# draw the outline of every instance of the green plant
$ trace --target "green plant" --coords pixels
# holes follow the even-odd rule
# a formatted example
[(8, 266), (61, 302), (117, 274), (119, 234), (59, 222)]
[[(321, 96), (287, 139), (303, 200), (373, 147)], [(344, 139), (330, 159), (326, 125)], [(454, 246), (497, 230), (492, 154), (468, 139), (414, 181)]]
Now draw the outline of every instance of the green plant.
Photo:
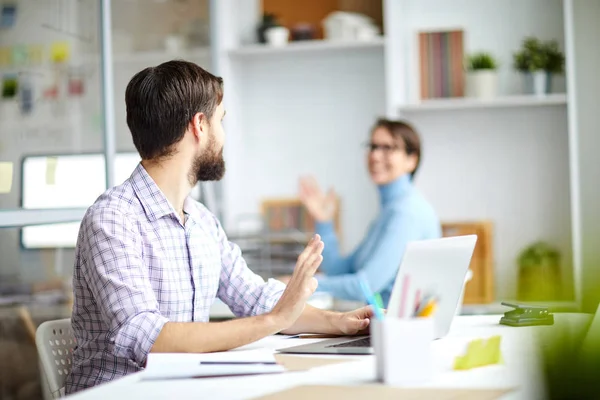
[(527, 37), (523, 40), (521, 49), (513, 54), (513, 65), (516, 70), (523, 72), (545, 71), (552, 73), (562, 73), (564, 69), (564, 65), (565, 57), (558, 47), (558, 43), (554, 40), (543, 42), (535, 37)]
[(518, 262), (520, 266), (525, 268), (538, 266), (548, 261), (556, 266), (560, 261), (560, 252), (550, 245), (544, 242), (536, 242), (522, 250), (518, 258)]
[(546, 243), (542, 242), (536, 242), (522, 250), (518, 256), (519, 276), (517, 299), (524, 301), (538, 301), (557, 300), (561, 292), (560, 283), (560, 253), (557, 249)]
[(545, 63), (545, 67), (544, 69), (548, 72), (558, 74), (563, 73), (564, 71), (565, 55), (560, 51), (557, 41), (553, 40), (547, 42), (544, 46)]
[(543, 46), (539, 39), (532, 37), (526, 37), (523, 41), (521, 50), (513, 54), (514, 68), (519, 71), (526, 72), (531, 72), (544, 69), (544, 64), (542, 47)]
[(477, 70), (493, 70), (497, 69), (498, 65), (496, 60), (490, 53), (484, 52), (478, 52), (472, 54), (468, 56), (467, 61), (467, 69), (472, 71)]

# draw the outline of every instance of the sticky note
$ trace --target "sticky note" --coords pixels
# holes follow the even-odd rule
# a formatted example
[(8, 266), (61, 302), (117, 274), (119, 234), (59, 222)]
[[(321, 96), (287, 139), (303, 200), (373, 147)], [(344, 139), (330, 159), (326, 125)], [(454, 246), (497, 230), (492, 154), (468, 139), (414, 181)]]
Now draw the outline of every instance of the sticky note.
[(10, 48), (8, 47), (0, 47), (0, 66), (7, 66), (12, 63), (11, 62), (12, 56), (12, 52)]
[(500, 348), (501, 336), (493, 336), (486, 340), (482, 339), (477, 339), (470, 342), (464, 355), (456, 357), (454, 365), (454, 370), (465, 370), (488, 365), (498, 364), (503, 362)]
[(0, 194), (5, 193), (10, 193), (12, 187), (13, 171), (13, 162), (0, 162)]
[(57, 161), (57, 157), (47, 157), (46, 160), (46, 184), (49, 185), (55, 185), (56, 183), (56, 173)]
[(41, 45), (29, 45), (28, 48), (29, 60), (30, 64), (34, 65), (38, 65), (43, 63), (44, 47)]
[(70, 54), (70, 46), (68, 42), (53, 42), (50, 47), (51, 61), (57, 63), (62, 63), (68, 61)]
[(28, 49), (26, 46), (22, 45), (16, 45), (12, 47), (12, 63), (17, 66), (27, 65), (29, 54)]

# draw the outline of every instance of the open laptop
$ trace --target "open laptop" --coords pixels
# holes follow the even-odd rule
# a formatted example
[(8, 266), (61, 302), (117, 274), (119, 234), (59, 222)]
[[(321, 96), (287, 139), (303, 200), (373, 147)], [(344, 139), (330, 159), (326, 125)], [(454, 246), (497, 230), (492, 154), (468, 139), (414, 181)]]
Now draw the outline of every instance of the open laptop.
[[(438, 297), (438, 308), (434, 316), (435, 338), (441, 338), (447, 334), (457, 309), (474, 249), (477, 239), (476, 235), (459, 236), (411, 242), (407, 244), (405, 251), (395, 282), (387, 309), (387, 316), (398, 316), (403, 296), (405, 296), (405, 309), (414, 310), (417, 292), (424, 294), (431, 294)], [(374, 352), (370, 342), (370, 336), (352, 337), (347, 336), (322, 341), (315, 343), (290, 347), (276, 350), (282, 353), (328, 354), (370, 354)], [(405, 295), (403, 287), (407, 288)]]

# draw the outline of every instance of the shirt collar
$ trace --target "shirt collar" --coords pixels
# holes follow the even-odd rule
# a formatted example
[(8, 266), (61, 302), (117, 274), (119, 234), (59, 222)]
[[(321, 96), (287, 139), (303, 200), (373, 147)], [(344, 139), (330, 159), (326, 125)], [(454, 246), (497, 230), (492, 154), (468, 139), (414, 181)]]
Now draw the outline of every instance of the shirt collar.
[(193, 220), (199, 220), (200, 218), (200, 210), (199, 210), (197, 202), (190, 196), (189, 196), (184, 200), (184, 204), (183, 209), (185, 213), (189, 215), (189, 217)]
[[(140, 162), (130, 177), (134, 190), (142, 206), (149, 221), (155, 221), (167, 215), (172, 215), (178, 218), (177, 213), (172, 205)], [(184, 201), (183, 211), (193, 219), (199, 220), (200, 216), (200, 212), (194, 199), (189, 195)]]
[(154, 181), (147, 172), (140, 162), (130, 177), (130, 179), (134, 190), (142, 206), (149, 221), (155, 221), (167, 215), (177, 215), (176, 211)]

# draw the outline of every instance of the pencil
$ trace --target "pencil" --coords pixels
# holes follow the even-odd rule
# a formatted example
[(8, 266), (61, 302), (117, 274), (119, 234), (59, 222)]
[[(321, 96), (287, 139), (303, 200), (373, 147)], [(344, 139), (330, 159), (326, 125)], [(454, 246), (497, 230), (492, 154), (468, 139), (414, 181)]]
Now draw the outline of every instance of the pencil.
[(426, 306), (419, 312), (418, 316), (421, 317), (428, 317), (432, 315), (433, 315), (437, 308), (437, 302), (434, 300), (430, 300)]
[(409, 285), (410, 277), (406, 274), (403, 278), (403, 283), (402, 287), (401, 300), (399, 314), (399, 318), (404, 318), (405, 308), (406, 302), (406, 298), (408, 294)]

